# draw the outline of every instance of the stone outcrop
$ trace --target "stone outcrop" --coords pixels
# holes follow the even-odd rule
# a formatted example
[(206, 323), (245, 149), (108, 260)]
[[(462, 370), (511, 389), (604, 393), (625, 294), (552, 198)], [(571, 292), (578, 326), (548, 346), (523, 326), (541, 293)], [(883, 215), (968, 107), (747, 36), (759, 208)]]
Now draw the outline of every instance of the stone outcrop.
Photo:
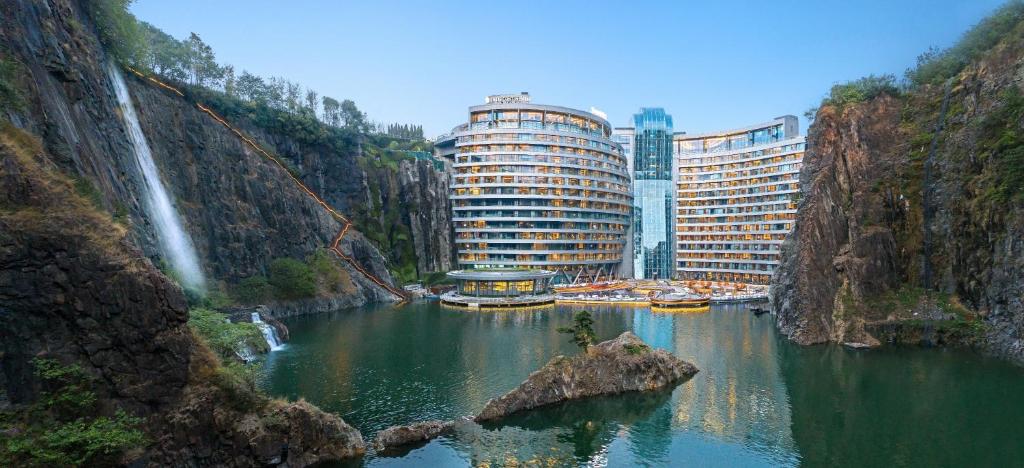
[[(773, 309), (777, 312), (780, 330), (798, 343), (808, 344), (826, 341), (846, 341), (847, 330), (842, 318), (833, 319), (833, 307), (843, 307), (840, 289), (853, 298), (867, 297), (898, 287), (901, 267), (908, 259), (898, 257), (894, 234), (884, 226), (866, 225), (869, 219), (905, 219), (904, 204), (870, 206), (854, 202), (873, 196), (874, 181), (890, 171), (897, 160), (891, 143), (899, 140), (900, 103), (894, 98), (882, 97), (865, 105), (848, 109), (840, 116), (831, 107), (820, 111), (809, 136), (801, 179), (802, 199), (795, 228), (784, 244), (781, 264), (772, 284)], [(885, 213), (870, 213), (866, 211), (885, 209)]]
[(126, 461), (142, 466), (192, 465), (211, 466), (300, 466), (357, 455), (365, 450), (360, 434), (335, 415), (326, 414), (304, 402), (290, 403), (271, 401), (224, 378), (212, 353), (195, 340), (187, 325), (188, 313), (184, 294), (129, 241), (128, 230), (76, 192), (73, 183), (63, 175), (38, 140), (6, 123), (0, 126), (0, 226), (0, 402), (8, 410), (14, 410), (38, 400), (44, 391), (41, 377), (35, 374), (32, 359), (42, 357), (80, 366), (91, 379), (99, 413), (107, 416), (121, 409), (146, 420), (142, 427), (152, 441)]
[(921, 85), (895, 96), (885, 95), (840, 109), (830, 106), (820, 108), (808, 136), (808, 147), (801, 175), (801, 196), (795, 229), (782, 246), (782, 262), (773, 279), (771, 299), (780, 330), (798, 343), (840, 342), (869, 345), (884, 341), (975, 345), (1024, 364), (1024, 204), (1020, 195), (1019, 143), (1024, 127), (1021, 98), (1024, 63), (1024, 25), (1019, 24), (1004, 39), (944, 85)]
[(454, 262), (453, 223), (451, 219), (451, 208), (449, 198), (449, 181), (445, 172), (439, 172), (432, 162), (422, 160), (406, 161), (399, 163), (398, 184), (400, 200), (408, 219), (415, 251), (417, 255), (417, 269), (419, 273), (442, 272), (452, 269)]
[(574, 399), (636, 391), (649, 391), (665, 388), (689, 378), (698, 372), (696, 367), (663, 350), (653, 350), (631, 332), (625, 332), (617, 338), (592, 346), (584, 353), (573, 357), (557, 356), (539, 370), (532, 373), (519, 387), (500, 397), (488, 401), (485, 407), (474, 419), (478, 422), (489, 421), (522, 411)]
[(379, 453), (399, 448), (403, 446), (431, 440), (451, 430), (454, 425), (453, 421), (430, 420), (415, 423), (405, 426), (392, 426), (381, 431), (376, 435), (373, 445), (375, 451)]
[[(22, 105), (0, 108), (0, 407), (15, 411), (40, 399), (43, 384), (34, 372), (33, 359), (40, 356), (80, 366), (94, 384), (99, 415), (110, 416), (120, 409), (142, 418), (149, 442), (124, 461), (139, 466), (303, 466), (360, 454), (366, 449), (359, 433), (335, 415), (325, 413), (304, 402), (290, 403), (269, 400), (225, 377), (214, 356), (190, 333), (186, 300), (181, 290), (155, 267), (161, 260), (141, 199), (142, 182), (105, 68), (110, 59), (100, 46), (88, 14), (89, 2), (74, 0), (10, 0), (0, 10), (0, 60), (14, 64), (13, 82)], [(264, 271), (273, 257), (303, 257), (329, 243), (342, 227), (290, 181), (286, 172), (241, 143), (239, 138), (179, 96), (155, 88), (130, 75), (126, 79), (158, 167), (200, 255), (207, 277), (228, 282)], [(378, 276), (390, 281), (386, 258), (356, 230), (350, 230), (340, 248)], [(392, 299), (388, 293), (343, 263), (348, 277), (341, 289), (347, 305)], [(321, 186), (352, 179), (325, 177)], [(344, 162), (356, 155), (329, 155)]]

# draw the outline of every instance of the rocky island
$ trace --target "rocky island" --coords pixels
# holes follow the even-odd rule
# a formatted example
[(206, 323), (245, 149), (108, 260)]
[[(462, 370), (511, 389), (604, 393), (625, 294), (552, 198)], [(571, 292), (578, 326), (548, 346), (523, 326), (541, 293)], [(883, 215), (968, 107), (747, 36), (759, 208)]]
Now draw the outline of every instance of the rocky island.
[(647, 391), (659, 389), (678, 383), (696, 374), (698, 370), (693, 364), (686, 362), (663, 350), (653, 350), (633, 333), (626, 331), (616, 338), (590, 347), (585, 353), (572, 357), (556, 356), (538, 371), (532, 373), (519, 387), (500, 397), (490, 400), (485, 407), (474, 419), (478, 422), (489, 421), (522, 411), (575, 399), (634, 391)]

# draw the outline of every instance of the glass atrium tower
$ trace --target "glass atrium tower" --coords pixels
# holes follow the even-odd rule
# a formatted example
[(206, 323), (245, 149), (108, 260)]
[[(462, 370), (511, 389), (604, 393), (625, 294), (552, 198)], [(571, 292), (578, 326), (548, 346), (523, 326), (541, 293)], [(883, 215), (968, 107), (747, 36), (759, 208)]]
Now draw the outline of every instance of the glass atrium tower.
[(672, 118), (661, 108), (641, 108), (640, 112), (634, 115), (634, 132), (632, 150), (633, 206), (633, 276), (638, 279), (671, 279), (674, 272), (674, 241), (673, 228), (675, 219), (673, 197), (676, 190), (673, 181), (673, 156), (672, 151), (673, 127)]
[(591, 278), (601, 271), (602, 277), (615, 272), (622, 258), (631, 205), (627, 164), (620, 145), (611, 140), (611, 127), (605, 119), (588, 112), (556, 106), (532, 104), (528, 94), (490, 96), (486, 104), (469, 108), (469, 125), (455, 131), (452, 201), (459, 264), (464, 269), (497, 268), (538, 268), (565, 272), (569, 275)]

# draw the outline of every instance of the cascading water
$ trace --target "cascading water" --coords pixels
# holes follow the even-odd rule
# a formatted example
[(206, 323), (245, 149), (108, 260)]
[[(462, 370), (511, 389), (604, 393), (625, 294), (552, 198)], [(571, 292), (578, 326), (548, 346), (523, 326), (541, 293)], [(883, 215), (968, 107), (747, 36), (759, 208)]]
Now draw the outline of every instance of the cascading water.
[(260, 315), (256, 312), (251, 313), (251, 322), (259, 327), (272, 351), (282, 349), (283, 345), (280, 340), (274, 327), (262, 321)]
[(170, 266), (178, 276), (184, 288), (200, 292), (204, 291), (204, 279), (195, 249), (190, 238), (183, 228), (180, 219), (162, 182), (152, 156), (151, 150), (141, 128), (126, 84), (118, 67), (111, 62), (108, 66), (108, 73), (114, 86), (127, 131), (144, 183), (144, 203), (155, 229), (159, 244)]

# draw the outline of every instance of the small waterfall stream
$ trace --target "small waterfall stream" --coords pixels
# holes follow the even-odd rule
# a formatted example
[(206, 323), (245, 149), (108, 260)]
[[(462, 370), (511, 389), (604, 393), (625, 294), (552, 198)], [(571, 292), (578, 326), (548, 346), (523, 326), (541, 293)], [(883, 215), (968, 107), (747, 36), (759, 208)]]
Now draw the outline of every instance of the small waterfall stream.
[(190, 238), (183, 228), (180, 218), (162, 181), (152, 156), (151, 150), (141, 128), (126, 84), (119, 68), (112, 61), (108, 66), (108, 73), (115, 90), (127, 131), (144, 183), (143, 197), (149, 217), (155, 228), (159, 243), (165, 257), (185, 288), (200, 292), (204, 292), (204, 278), (195, 249)]
[(272, 326), (262, 321), (259, 313), (253, 312), (251, 315), (251, 322), (259, 327), (265, 338), (269, 346), (271, 351), (278, 350), (283, 348), (283, 344), (279, 338), (276, 329)]

